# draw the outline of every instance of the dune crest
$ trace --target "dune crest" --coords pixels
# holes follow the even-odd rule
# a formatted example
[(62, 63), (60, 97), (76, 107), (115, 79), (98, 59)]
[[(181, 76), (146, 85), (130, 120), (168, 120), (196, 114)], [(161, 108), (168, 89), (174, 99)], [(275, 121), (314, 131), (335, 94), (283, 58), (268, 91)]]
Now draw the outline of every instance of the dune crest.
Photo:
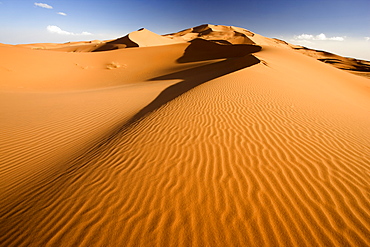
[(343, 57), (338, 55), (323, 51), (311, 49), (301, 46), (290, 44), (282, 40), (265, 37), (240, 27), (204, 24), (174, 33), (163, 35), (159, 35), (143, 28), (137, 31), (132, 32), (125, 36), (114, 40), (99, 41), (99, 40), (76, 42), (70, 42), (63, 44), (56, 44), (46, 43), (18, 45), (16, 46), (34, 49), (49, 50), (67, 52), (90, 52), (107, 51), (126, 48), (156, 46), (181, 43), (190, 42), (196, 39), (202, 39), (225, 44), (251, 44), (267, 46), (275, 46), (288, 49), (293, 49), (300, 53), (314, 58), (318, 60), (350, 73), (370, 79), (370, 62), (352, 58)]
[[(294, 46), (283, 41), (267, 38), (242, 28), (206, 24), (172, 34), (161, 36), (144, 29), (136, 31), (116, 40), (66, 43), (62, 44), (0, 45), (0, 201), (0, 246), (13, 247), (32, 246), (325, 246), (370, 246), (370, 193), (370, 80), (337, 69), (319, 60), (352, 62), (333, 55)], [(357, 63), (356, 67), (343, 67), (366, 73), (366, 63)]]
[(177, 40), (181, 40), (190, 41), (199, 38), (207, 40), (211, 40), (226, 41), (233, 44), (256, 44), (251, 39), (255, 34), (245, 29), (229, 26), (215, 25), (205, 24), (199, 26), (181, 31), (176, 33), (165, 35), (163, 36)]
[(173, 44), (180, 43), (178, 40), (177, 42), (157, 34), (150, 31), (146, 29), (142, 28), (137, 31), (132, 32), (127, 35), (123, 37), (106, 43), (93, 51), (95, 52), (100, 51), (114, 50), (115, 49), (135, 47), (142, 47), (157, 46)]

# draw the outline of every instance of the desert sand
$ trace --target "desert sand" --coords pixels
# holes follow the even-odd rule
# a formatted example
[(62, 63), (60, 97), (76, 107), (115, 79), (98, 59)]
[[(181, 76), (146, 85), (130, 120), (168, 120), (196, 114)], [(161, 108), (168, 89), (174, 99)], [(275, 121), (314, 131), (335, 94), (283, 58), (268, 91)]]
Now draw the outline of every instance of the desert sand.
[(116, 40), (77, 42), (58, 44), (0, 45), (0, 246), (370, 246), (370, 81), (367, 77), (369, 63), (292, 45), (280, 40), (270, 39), (241, 28), (216, 25), (202, 25), (175, 33), (161, 36), (143, 28)]

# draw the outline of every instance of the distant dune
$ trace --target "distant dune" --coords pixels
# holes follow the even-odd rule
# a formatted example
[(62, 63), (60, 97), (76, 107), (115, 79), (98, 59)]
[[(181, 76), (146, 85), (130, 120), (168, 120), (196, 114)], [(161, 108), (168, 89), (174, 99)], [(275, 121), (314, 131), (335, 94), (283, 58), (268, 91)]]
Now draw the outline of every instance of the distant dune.
[(238, 27), (208, 24), (161, 36), (143, 28), (116, 40), (75, 42), (60, 44), (0, 45), (0, 246), (266, 246), (370, 246), (370, 79), (370, 62), (353, 59), (289, 44), (284, 41), (268, 38)]
[(144, 28), (133, 32), (123, 37), (114, 40), (100, 41), (99, 40), (78, 42), (70, 42), (63, 44), (56, 44), (50, 43), (18, 45), (20, 46), (35, 49), (43, 49), (68, 52), (95, 52), (112, 50), (135, 47), (142, 47), (164, 45), (187, 42), (200, 38), (224, 44), (255, 44), (255, 42), (266, 45), (274, 46), (278, 45), (288, 47), (308, 56), (313, 57), (321, 61), (329, 64), (339, 69), (341, 69), (356, 75), (362, 76), (366, 78), (370, 78), (370, 62), (368, 61), (344, 57), (324, 51), (310, 49), (302, 46), (294, 45), (288, 43), (282, 40), (276, 39), (271, 39), (264, 37), (242, 28), (230, 26), (204, 24), (196, 27), (187, 29), (179, 32), (165, 35), (158, 35)]

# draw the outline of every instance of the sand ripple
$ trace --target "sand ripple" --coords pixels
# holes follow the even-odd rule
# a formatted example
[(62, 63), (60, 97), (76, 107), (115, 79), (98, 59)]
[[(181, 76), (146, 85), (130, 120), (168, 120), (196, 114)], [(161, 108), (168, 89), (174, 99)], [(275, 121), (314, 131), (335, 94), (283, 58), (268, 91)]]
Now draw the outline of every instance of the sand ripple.
[[(29, 179), (25, 186), (15, 191), (0, 203), (0, 240), (1, 246), (370, 246), (370, 205), (369, 200), (370, 176), (370, 135), (367, 100), (356, 91), (338, 90), (346, 85), (348, 78), (362, 83), (364, 79), (349, 75), (340, 79), (342, 71), (335, 72), (324, 81), (314, 80), (327, 74), (328, 66), (297, 54), (288, 54), (293, 61), (288, 68), (282, 69), (281, 56), (285, 51), (267, 50), (255, 55), (267, 63), (246, 67), (240, 66), (230, 72), (215, 76), (220, 71), (217, 65), (210, 76), (208, 66), (188, 70), (198, 73), (172, 74), (152, 80), (179, 79), (189, 83), (200, 78), (197, 84), (189, 87), (182, 85), (183, 91), (177, 94), (165, 87), (162, 92), (167, 92), (165, 100), (157, 100), (164, 95), (159, 93), (152, 97), (151, 107), (135, 109), (124, 118), (106, 119), (119, 113), (98, 116), (108, 109), (108, 105), (96, 110), (90, 126), (86, 116), (80, 123), (89, 128), (97, 128), (103, 119), (114, 124), (103, 127), (98, 139), (91, 138), (90, 146), (82, 153), (72, 156), (56, 170), (47, 174), (35, 182)], [(56, 145), (45, 141), (54, 139), (52, 130), (41, 130), (40, 145)], [(12, 150), (13, 155), (1, 172), (5, 173), (14, 168), (17, 150)], [(312, 73), (308, 68), (307, 78), (298, 77), (310, 62), (314, 68)], [(109, 105), (114, 109), (123, 109), (116, 104)], [(141, 109), (147, 109), (141, 114), (134, 116)], [(239, 60), (230, 58), (228, 64)], [(75, 134), (65, 132), (64, 136)]]

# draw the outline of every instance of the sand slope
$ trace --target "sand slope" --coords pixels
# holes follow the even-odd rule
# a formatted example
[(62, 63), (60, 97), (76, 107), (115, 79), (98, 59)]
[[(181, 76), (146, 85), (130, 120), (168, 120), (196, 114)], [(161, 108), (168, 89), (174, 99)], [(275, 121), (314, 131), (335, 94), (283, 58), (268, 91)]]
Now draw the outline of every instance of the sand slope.
[(199, 38), (209, 40), (217, 41), (225, 43), (225, 42), (235, 44), (255, 44), (278, 47), (282, 48), (293, 49), (298, 52), (317, 59), (318, 60), (329, 64), (337, 68), (366, 78), (370, 78), (370, 62), (367, 61), (344, 57), (324, 51), (311, 49), (301, 46), (290, 44), (282, 40), (267, 38), (243, 28), (228, 26), (204, 24), (196, 27), (187, 29), (176, 33), (165, 35), (163, 36), (176, 40), (180, 40), (191, 41)]
[(357, 59), (344, 57), (324, 51), (316, 50), (301, 46), (290, 44), (282, 40), (267, 38), (243, 28), (231, 26), (214, 25), (208, 24), (204, 24), (199, 26), (183, 30), (176, 33), (168, 34), (161, 36), (143, 28), (137, 31), (132, 32), (125, 36), (114, 40), (108, 40), (102, 41), (98, 40), (75, 42), (70, 42), (62, 44), (45, 43), (35, 44), (25, 44), (16, 46), (26, 48), (58, 51), (67, 52), (97, 52), (136, 47), (156, 46), (189, 42), (198, 39), (203, 39), (208, 40), (222, 44), (255, 44), (279, 47), (284, 48), (291, 49), (331, 65), (336, 68), (340, 69), (365, 78), (370, 78), (370, 62)]
[(350, 73), (368, 78), (370, 78), (370, 62), (368, 61), (351, 58), (343, 57), (338, 55), (323, 51), (311, 49), (305, 47), (299, 46), (290, 46), (294, 49), (299, 52), (308, 56), (313, 57), (323, 62), (331, 65), (339, 69), (350, 72)]
[[(369, 80), (336, 69), (315, 59), (286, 48), (260, 36), (253, 40), (254, 44), (223, 42), (212, 39), (151, 47), (142, 47), (90, 53), (66, 53), (0, 46), (7, 58), (0, 61), (0, 175), (0, 246), (370, 246), (370, 198), (370, 85)], [(83, 64), (92, 69), (74, 68), (73, 63)], [(117, 66), (105, 67), (114, 61)], [(118, 65), (127, 64), (124, 70)]]
[(174, 40), (181, 40), (190, 41), (197, 38), (201, 38), (207, 40), (216, 40), (230, 43), (235, 44), (256, 44), (251, 39), (255, 34), (245, 29), (240, 28), (231, 26), (213, 25), (208, 24), (204, 24), (199, 26), (181, 31), (176, 33), (164, 35), (164, 37), (170, 38)]

